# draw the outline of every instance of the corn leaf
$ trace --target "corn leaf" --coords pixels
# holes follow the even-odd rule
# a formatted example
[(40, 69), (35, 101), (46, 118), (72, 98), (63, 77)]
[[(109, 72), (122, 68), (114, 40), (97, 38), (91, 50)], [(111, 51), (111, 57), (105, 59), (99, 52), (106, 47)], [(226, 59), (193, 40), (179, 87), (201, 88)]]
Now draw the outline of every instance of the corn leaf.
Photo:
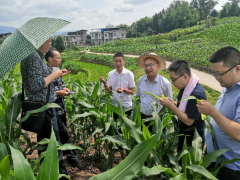
[(192, 165), (194, 164), (190, 165), (189, 165), (185, 167), (197, 173), (202, 175), (203, 176), (208, 178), (212, 180), (219, 180), (215, 177), (207, 170), (202, 166), (198, 165)]
[(188, 180), (185, 176), (185, 174), (180, 174), (175, 177), (170, 179), (171, 180)]
[(6, 155), (0, 163), (0, 177), (4, 180), (8, 180), (9, 178), (10, 168), (10, 164), (9, 155), (7, 155), (7, 157)]
[(18, 150), (14, 149), (13, 147), (9, 145), (11, 153), (11, 154), (13, 161), (14, 173), (15, 175), (14, 180), (35, 180), (35, 178), (30, 165), (24, 157), (22, 153)]
[(112, 169), (104, 173), (95, 176), (89, 179), (92, 180), (100, 180), (98, 179), (105, 180), (110, 180), (108, 179), (115, 180), (131, 180), (137, 175), (144, 163), (144, 162), (152, 149), (158, 143), (160, 139), (161, 131), (160, 131), (150, 139), (147, 140), (142, 142), (136, 146), (134, 148), (128, 156), (119, 164)]
[(106, 135), (106, 136), (100, 139), (105, 140), (107, 140), (113, 143), (121, 145), (121, 147), (125, 148), (124, 149), (130, 150), (132, 149), (128, 147), (127, 142), (127, 141), (123, 139), (119, 136), (118, 135), (110, 136)]
[(26, 114), (20, 121), (21, 122), (25, 121), (29, 116), (31, 113), (35, 113), (42, 112), (50, 108), (61, 108), (58, 104), (52, 103), (48, 103), (46, 104), (40, 108), (35, 110), (28, 111)]
[(194, 131), (194, 136), (193, 138), (191, 151), (190, 151), (194, 158), (195, 162), (199, 162), (201, 158), (202, 154), (202, 139), (199, 135), (196, 129), (196, 127)]
[(57, 149), (56, 139), (55, 134), (52, 128), (51, 138), (50, 136), (50, 141), (47, 148), (44, 160), (41, 166), (37, 176), (37, 180), (58, 180), (59, 178), (59, 163)]
[(159, 174), (163, 172), (167, 173), (168, 174), (173, 176), (173, 177), (177, 175), (177, 173), (174, 173), (171, 168), (167, 168), (160, 165), (158, 166), (156, 166), (152, 168), (148, 168), (144, 166), (142, 168), (139, 172), (138, 175), (141, 176), (150, 176)]

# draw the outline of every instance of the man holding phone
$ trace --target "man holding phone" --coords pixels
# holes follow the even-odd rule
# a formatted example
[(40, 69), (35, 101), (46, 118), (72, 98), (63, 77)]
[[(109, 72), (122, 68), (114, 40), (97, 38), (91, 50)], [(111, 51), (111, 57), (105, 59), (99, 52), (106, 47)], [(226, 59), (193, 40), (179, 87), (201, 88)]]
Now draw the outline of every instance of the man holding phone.
[[(61, 108), (56, 108), (56, 112), (58, 125), (60, 138), (62, 144), (69, 143), (70, 143), (70, 137), (67, 129), (67, 125), (66, 110), (64, 99), (64, 96), (68, 96), (75, 92), (72, 92), (65, 86), (63, 80), (62, 82), (62, 78), (58, 78), (53, 81), (57, 97), (56, 101), (54, 102), (61, 106)], [(61, 64), (61, 56), (59, 52), (55, 49), (51, 49), (45, 54), (45, 58), (47, 62), (47, 65), (54, 71), (55, 69), (59, 69), (59, 67)], [(63, 151), (63, 155), (66, 155), (68, 160), (73, 166), (78, 168), (81, 169), (82, 167), (81, 163), (78, 160), (76, 152), (73, 150), (65, 150), (67, 151)]]

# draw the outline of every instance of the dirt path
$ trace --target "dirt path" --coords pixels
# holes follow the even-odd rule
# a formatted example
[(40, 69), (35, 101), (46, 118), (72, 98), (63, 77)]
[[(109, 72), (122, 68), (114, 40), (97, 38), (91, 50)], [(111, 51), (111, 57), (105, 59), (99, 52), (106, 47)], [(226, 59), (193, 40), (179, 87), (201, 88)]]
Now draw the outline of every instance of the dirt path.
[[(214, 77), (209, 74), (202, 72), (198, 70), (194, 69), (191, 68), (191, 72), (197, 75), (200, 79), (199, 83), (207, 86), (219, 92), (223, 91), (222, 90), (222, 88), (218, 82)], [(86, 51), (88, 53), (96, 54), (111, 55), (113, 56), (115, 54), (101, 53), (97, 53)], [(166, 68), (168, 68), (171, 63), (172, 62), (166, 61)], [(131, 57), (140, 57), (137, 55), (126, 55), (124, 56)]]

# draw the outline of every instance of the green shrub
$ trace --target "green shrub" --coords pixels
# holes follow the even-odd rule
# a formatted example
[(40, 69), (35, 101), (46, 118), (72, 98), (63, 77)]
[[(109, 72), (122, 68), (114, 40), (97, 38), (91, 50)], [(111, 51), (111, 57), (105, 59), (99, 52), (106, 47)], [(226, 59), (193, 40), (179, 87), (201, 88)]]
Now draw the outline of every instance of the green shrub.
[(62, 69), (66, 69), (70, 68), (71, 72), (71, 73), (75, 74), (79, 74), (77, 73), (82, 70), (81, 65), (78, 63), (74, 61), (65, 61), (62, 65)]

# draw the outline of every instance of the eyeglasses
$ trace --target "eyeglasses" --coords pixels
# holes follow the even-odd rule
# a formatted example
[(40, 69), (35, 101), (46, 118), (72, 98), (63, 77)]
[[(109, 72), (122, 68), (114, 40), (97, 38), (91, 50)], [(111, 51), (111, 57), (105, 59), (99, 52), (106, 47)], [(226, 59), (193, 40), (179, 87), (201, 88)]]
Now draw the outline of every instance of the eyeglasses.
[(52, 42), (51, 40), (47, 40), (48, 44), (49, 42), (51, 46)]
[(144, 64), (143, 68), (145, 69), (149, 67), (150, 67), (150, 68), (154, 65), (159, 63), (151, 63), (149, 64)]
[(221, 74), (214, 74), (212, 71), (211, 75), (214, 77), (219, 79), (223, 77), (222, 76), (229, 72), (231, 70), (238, 65), (238, 64), (234, 66), (223, 73)]
[(172, 82), (172, 83), (176, 81), (178, 79), (184, 75), (185, 74), (181, 74), (180, 76), (176, 78), (171, 80)]

